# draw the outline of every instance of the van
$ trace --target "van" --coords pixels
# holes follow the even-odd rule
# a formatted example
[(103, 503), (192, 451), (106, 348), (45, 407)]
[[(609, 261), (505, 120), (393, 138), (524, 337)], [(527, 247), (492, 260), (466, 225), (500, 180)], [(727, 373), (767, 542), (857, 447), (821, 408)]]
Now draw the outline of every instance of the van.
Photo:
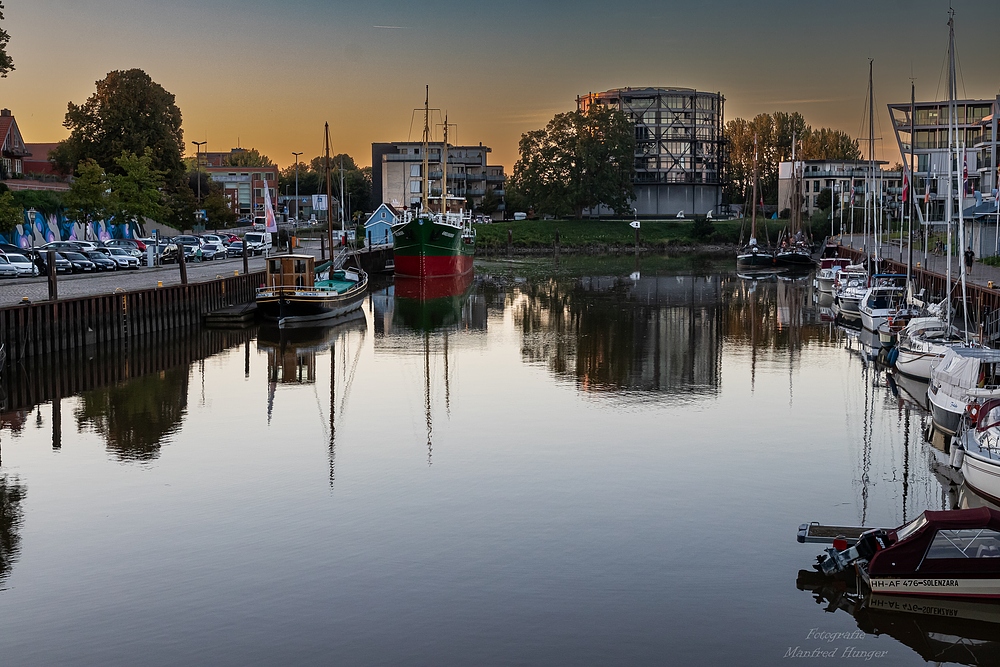
[(266, 218), (262, 216), (258, 216), (253, 219), (252, 230), (256, 232), (262, 232), (266, 231)]
[(515, 212), (513, 216), (514, 221), (522, 220), (526, 220), (527, 218), (527, 214), (523, 212)]
[(271, 232), (249, 232), (244, 235), (243, 240), (248, 255), (257, 255), (266, 254), (270, 249), (272, 245), (272, 237)]

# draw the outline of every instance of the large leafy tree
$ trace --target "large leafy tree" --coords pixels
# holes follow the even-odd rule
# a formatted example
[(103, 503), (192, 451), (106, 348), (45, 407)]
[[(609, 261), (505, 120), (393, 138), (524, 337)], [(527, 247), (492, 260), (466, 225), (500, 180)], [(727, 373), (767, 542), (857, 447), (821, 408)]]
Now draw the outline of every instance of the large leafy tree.
[(728, 142), (727, 167), (729, 186), (727, 194), (733, 203), (748, 200), (752, 186), (754, 149), (755, 137), (757, 145), (757, 171), (759, 183), (759, 198), (770, 204), (777, 204), (778, 172), (779, 162), (791, 160), (793, 136), (797, 146), (796, 159), (852, 160), (860, 156), (857, 142), (844, 132), (828, 128), (814, 129), (807, 124), (803, 116), (796, 112), (779, 112), (760, 114), (751, 119), (735, 118), (726, 123), (725, 135)]
[(148, 148), (140, 155), (125, 151), (115, 162), (121, 173), (109, 175), (110, 192), (108, 204), (108, 211), (118, 222), (137, 221), (141, 223), (143, 219), (164, 220), (169, 212), (164, 203), (164, 195), (162, 191), (165, 173), (154, 168), (153, 149)]
[[(12, 58), (7, 52), (7, 48), (10, 37), (6, 30), (0, 28), (0, 77), (6, 78), (7, 74), (15, 69)], [(4, 19), (3, 11), (4, 7), (2, 2), (0, 2), (0, 20)]]
[(77, 168), (77, 175), (64, 198), (67, 218), (77, 223), (86, 224), (104, 219), (108, 211), (108, 196), (107, 192), (109, 185), (104, 169), (91, 158), (80, 163)]
[(532, 208), (535, 212), (560, 216), (573, 215), (580, 219), (585, 209), (604, 205), (619, 214), (630, 212), (630, 201), (634, 199), (633, 188), (635, 141), (633, 124), (624, 114), (609, 108), (594, 105), (585, 113), (580, 111), (558, 114), (544, 128), (523, 134), (519, 144), (519, 157), (508, 183), (508, 202), (516, 202), (518, 207)]
[(267, 156), (262, 154), (257, 149), (244, 149), (240, 150), (234, 150), (224, 161), (227, 166), (238, 167), (267, 167), (273, 164)]
[(168, 187), (176, 187), (184, 181), (185, 169), (182, 159), (184, 148), (181, 111), (176, 105), (174, 96), (139, 69), (111, 71), (103, 80), (96, 82), (96, 92), (80, 105), (69, 102), (64, 125), (71, 133), (53, 152), (53, 159), (65, 173), (72, 173), (82, 160), (92, 159), (109, 174), (123, 174), (118, 160), (124, 152), (140, 156), (150, 149), (151, 169), (163, 173)]
[(0, 232), (8, 233), (14, 230), (15, 226), (23, 221), (23, 209), (16, 203), (13, 195), (9, 190), (0, 194)]

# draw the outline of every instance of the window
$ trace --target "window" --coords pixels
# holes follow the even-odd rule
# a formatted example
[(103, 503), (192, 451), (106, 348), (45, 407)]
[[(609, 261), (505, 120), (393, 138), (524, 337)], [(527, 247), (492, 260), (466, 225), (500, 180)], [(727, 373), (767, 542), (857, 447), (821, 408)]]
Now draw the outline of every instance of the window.
[(1000, 558), (1000, 533), (990, 529), (939, 530), (927, 552), (926, 559), (956, 559), (979, 558)]
[(421, 193), (421, 181), (410, 181), (410, 193)]
[(410, 177), (419, 177), (422, 165), (418, 164), (410, 164)]
[(254, 188), (253, 190), (253, 194), (254, 198), (260, 198), (264, 195), (263, 194), (262, 188)]

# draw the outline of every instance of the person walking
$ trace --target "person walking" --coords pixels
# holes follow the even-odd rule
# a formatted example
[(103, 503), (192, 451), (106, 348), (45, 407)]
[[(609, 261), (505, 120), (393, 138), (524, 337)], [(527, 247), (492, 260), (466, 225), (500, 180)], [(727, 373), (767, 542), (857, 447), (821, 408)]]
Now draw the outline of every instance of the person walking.
[(965, 251), (964, 256), (967, 274), (971, 274), (975, 257), (975, 254), (970, 245), (970, 247)]

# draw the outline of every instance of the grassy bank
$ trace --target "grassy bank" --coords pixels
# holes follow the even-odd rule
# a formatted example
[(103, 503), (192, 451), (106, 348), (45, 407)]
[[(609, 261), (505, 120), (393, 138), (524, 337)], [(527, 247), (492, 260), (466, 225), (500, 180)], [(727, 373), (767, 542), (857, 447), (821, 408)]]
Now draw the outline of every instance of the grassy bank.
[[(477, 226), (477, 251), (487, 254), (506, 251), (510, 229), (513, 249), (552, 250), (558, 230), (560, 247), (565, 250), (578, 250), (611, 251), (633, 247), (635, 235), (628, 221), (579, 220), (526, 221), (507, 221)], [(705, 244), (732, 245), (740, 243), (742, 227), (744, 243), (749, 232), (749, 223), (741, 220), (712, 221), (710, 234), (700, 234), (695, 222), (684, 220), (641, 221), (640, 244), (643, 249), (661, 251)], [(763, 221), (758, 221), (758, 237), (763, 244), (766, 238), (775, 239), (780, 231), (788, 225), (786, 220), (767, 221), (765, 237)]]

